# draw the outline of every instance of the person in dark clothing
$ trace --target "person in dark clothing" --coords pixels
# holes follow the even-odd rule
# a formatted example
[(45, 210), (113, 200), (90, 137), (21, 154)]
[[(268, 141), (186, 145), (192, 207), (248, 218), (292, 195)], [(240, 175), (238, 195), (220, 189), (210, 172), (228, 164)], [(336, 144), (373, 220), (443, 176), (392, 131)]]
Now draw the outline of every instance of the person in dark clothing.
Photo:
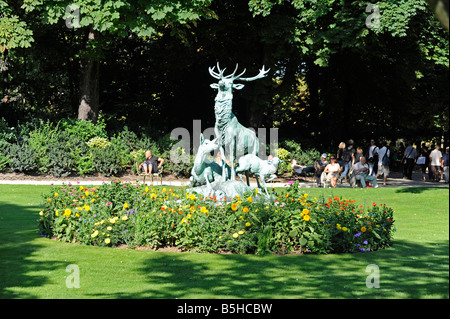
[(153, 156), (150, 150), (148, 150), (145, 154), (146, 158), (144, 162), (140, 164), (139, 169), (141, 171), (145, 174), (148, 174), (157, 173), (158, 171), (161, 167), (164, 162), (164, 159)]
[(403, 156), (401, 162), (403, 165), (403, 178), (407, 179), (412, 180), (412, 172), (415, 165), (415, 163), (417, 156), (417, 151), (413, 145), (412, 142), (408, 141), (407, 144), (408, 145), (405, 150), (403, 154)]
[(347, 143), (347, 147), (346, 147), (343, 152), (342, 159), (344, 163), (344, 171), (341, 176), (340, 178), (341, 184), (343, 179), (347, 182), (347, 175), (350, 170), (352, 167), (355, 157), (355, 150), (353, 147), (354, 142), (351, 138)]

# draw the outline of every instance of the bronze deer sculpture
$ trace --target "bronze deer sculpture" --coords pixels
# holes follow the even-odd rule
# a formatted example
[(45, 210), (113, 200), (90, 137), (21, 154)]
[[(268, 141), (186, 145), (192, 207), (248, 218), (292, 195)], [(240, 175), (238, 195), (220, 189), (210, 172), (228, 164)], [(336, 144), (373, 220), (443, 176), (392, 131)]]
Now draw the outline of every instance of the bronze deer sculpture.
[[(247, 128), (240, 124), (232, 111), (233, 89), (242, 89), (245, 85), (233, 83), (236, 81), (242, 81), (246, 82), (256, 80), (266, 76), (270, 69), (265, 70), (264, 66), (259, 70), (259, 74), (253, 77), (247, 78), (242, 77), (246, 70), (238, 75), (235, 75), (238, 68), (238, 64), (232, 74), (224, 76), (225, 68), (221, 70), (217, 62), (217, 72), (214, 71), (215, 67), (209, 68), (209, 72), (213, 78), (218, 79), (220, 82), (211, 84), (211, 87), (218, 90), (215, 100), (215, 104), (214, 108), (215, 114), (215, 125), (214, 129), (220, 148), (223, 158), (226, 158), (226, 153), (223, 151), (226, 150), (229, 158), (231, 169), (231, 180), (235, 180), (236, 176), (234, 165), (237, 155), (243, 155), (247, 152), (252, 154), (257, 155), (259, 151), (259, 141), (254, 131)], [(224, 180), (226, 179), (225, 170), (223, 173)]]

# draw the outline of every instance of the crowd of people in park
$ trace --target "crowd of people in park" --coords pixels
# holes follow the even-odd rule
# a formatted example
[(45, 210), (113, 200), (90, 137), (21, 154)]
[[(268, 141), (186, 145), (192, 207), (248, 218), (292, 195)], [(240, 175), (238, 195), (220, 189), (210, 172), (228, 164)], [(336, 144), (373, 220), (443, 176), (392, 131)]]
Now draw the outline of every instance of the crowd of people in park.
[(418, 150), (411, 141), (406, 141), (406, 146), (402, 143), (396, 148), (392, 148), (384, 141), (378, 144), (372, 139), (369, 146), (365, 149), (361, 146), (355, 146), (352, 138), (346, 142), (341, 142), (338, 147), (336, 154), (331, 154), (328, 162), (328, 155), (323, 153), (320, 159), (316, 161), (314, 165), (308, 166), (301, 166), (294, 158), (291, 162), (291, 166), (294, 171), (299, 174), (308, 173), (314, 173), (318, 187), (329, 185), (334, 188), (340, 183), (348, 183), (353, 187), (378, 187), (377, 179), (382, 178), (382, 185), (386, 187), (388, 176), (392, 170), (397, 171), (402, 170), (403, 178), (412, 180), (412, 173), (417, 164), (421, 169), (423, 181), (427, 181), (427, 175), (429, 181), (439, 182), (443, 178), (447, 184), (449, 181), (449, 149), (447, 146), (443, 155), (438, 144), (434, 145), (429, 149), (424, 142)]
[[(361, 146), (354, 146), (354, 142), (351, 138), (347, 143), (341, 141), (335, 154), (323, 153), (314, 165), (306, 166), (299, 165), (295, 159), (291, 159), (291, 167), (298, 174), (314, 173), (318, 187), (329, 185), (334, 188), (339, 184), (348, 183), (353, 187), (379, 187), (377, 180), (382, 177), (383, 186), (387, 186), (387, 179), (391, 171), (402, 171), (404, 179), (412, 180), (412, 173), (417, 164), (420, 168), (422, 173), (422, 181), (431, 181), (438, 182), (443, 179), (449, 184), (449, 147), (442, 153), (438, 144), (434, 145), (429, 149), (424, 142), (418, 150), (411, 141), (406, 141), (406, 146), (402, 143), (396, 148), (391, 148), (385, 141), (378, 144), (372, 139), (369, 146), (365, 149)], [(149, 149), (145, 154), (146, 160), (139, 165), (139, 171), (144, 174), (158, 173), (165, 159), (153, 156)]]

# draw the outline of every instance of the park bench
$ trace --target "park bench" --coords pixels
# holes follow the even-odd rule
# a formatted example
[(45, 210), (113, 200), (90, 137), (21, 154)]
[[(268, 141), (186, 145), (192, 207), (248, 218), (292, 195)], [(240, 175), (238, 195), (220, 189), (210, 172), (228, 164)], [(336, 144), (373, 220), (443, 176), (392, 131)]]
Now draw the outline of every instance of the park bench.
[(161, 166), (157, 173), (153, 173), (149, 174), (139, 173), (139, 176), (142, 177), (143, 177), (143, 184), (145, 184), (147, 176), (148, 177), (150, 177), (151, 181), (151, 185), (153, 185), (154, 179), (155, 178), (159, 178), (160, 182), (161, 186), (162, 185), (163, 175), (163, 166)]

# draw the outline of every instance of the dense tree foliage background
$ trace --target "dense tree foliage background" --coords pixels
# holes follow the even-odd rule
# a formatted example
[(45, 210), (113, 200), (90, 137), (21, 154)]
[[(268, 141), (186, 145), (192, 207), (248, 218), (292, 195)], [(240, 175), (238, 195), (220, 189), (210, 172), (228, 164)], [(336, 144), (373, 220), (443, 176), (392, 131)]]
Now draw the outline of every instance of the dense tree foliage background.
[(245, 84), (245, 88), (234, 93), (233, 109), (241, 123), (249, 127), (279, 128), (279, 138), (287, 137), (327, 148), (349, 138), (362, 141), (372, 138), (413, 138), (417, 141), (444, 137), (448, 142), (449, 68), (448, 31), (442, 26), (425, 1), (394, 0), (377, 2), (367, 11), (369, 3), (345, 0), (196, 0), (122, 1), (78, 0), (70, 1), (44, 0), (0, 1), (0, 115), (11, 125), (37, 118), (56, 120), (64, 118), (78, 118), (84, 120), (105, 120), (110, 131), (119, 130), (126, 126), (131, 130), (157, 136), (181, 126), (192, 131), (192, 119), (202, 119), (202, 130), (214, 125), (214, 97), (216, 93), (209, 85), (215, 81), (207, 71), (218, 62), (231, 73), (237, 63), (250, 76), (256, 75), (262, 64), (271, 69), (270, 77)]

